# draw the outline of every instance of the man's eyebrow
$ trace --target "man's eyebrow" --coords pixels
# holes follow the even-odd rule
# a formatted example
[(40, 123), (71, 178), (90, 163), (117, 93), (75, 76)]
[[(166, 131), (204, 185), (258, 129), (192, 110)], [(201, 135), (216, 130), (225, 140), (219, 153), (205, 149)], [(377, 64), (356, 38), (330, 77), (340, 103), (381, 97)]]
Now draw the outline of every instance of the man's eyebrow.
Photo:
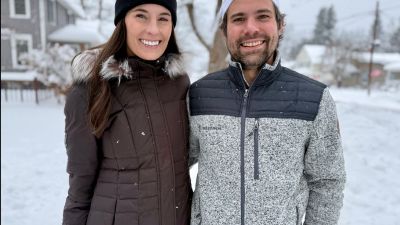
[[(260, 9), (255, 12), (256, 14), (267, 13), (272, 13), (273, 11), (269, 9)], [(230, 16), (230, 18), (243, 16), (246, 14), (242, 12), (237, 12), (239, 13), (235, 13)]]
[(230, 16), (230, 18), (237, 17), (244, 16), (245, 14), (241, 12), (237, 13), (236, 13)]

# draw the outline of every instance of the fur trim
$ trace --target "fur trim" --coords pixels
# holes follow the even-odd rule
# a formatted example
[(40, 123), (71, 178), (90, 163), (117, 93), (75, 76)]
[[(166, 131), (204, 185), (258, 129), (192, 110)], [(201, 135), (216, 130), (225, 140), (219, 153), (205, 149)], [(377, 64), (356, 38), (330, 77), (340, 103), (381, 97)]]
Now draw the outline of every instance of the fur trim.
[(182, 60), (180, 55), (175, 54), (171, 54), (169, 55), (168, 55), (166, 60), (165, 62), (165, 66), (164, 71), (169, 75), (171, 79), (173, 79), (182, 75), (185, 74), (185, 68), (184, 70), (183, 60)]
[(118, 78), (118, 82), (120, 83), (122, 77), (124, 76), (128, 78), (131, 78), (132, 72), (128, 62), (128, 60), (124, 60), (123, 62), (119, 63), (117, 61), (114, 57), (115, 56), (110, 56), (103, 64), (100, 73), (103, 78), (104, 79), (108, 80), (112, 78)]
[(71, 69), (72, 78), (73, 82), (87, 82), (90, 76), (90, 73), (93, 67), (93, 65), (100, 51), (99, 49), (94, 49), (92, 50), (87, 50), (83, 52), (76, 56), (75, 57), (72, 62)]
[[(72, 74), (73, 82), (87, 82), (90, 77), (90, 73), (93, 67), (93, 64), (100, 52), (100, 49), (94, 49), (85, 51), (75, 57), (72, 63)], [(131, 78), (133, 73), (127, 59), (122, 62), (116, 61), (113, 55), (104, 62), (101, 69), (100, 74), (104, 79), (108, 80), (114, 78), (118, 78), (120, 82), (123, 76)], [(182, 60), (180, 55), (174, 54), (169, 54), (166, 59), (165, 64), (163, 71), (172, 79), (186, 74), (184, 69)]]

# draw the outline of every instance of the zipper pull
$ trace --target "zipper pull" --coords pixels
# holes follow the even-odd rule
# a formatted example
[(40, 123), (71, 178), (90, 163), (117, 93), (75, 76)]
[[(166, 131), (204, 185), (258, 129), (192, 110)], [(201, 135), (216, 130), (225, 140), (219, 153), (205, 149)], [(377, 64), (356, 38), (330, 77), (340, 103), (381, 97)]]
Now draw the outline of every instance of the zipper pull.
[(248, 97), (248, 93), (249, 91), (250, 90), (246, 89), (244, 94), (244, 98), (247, 98)]
[(259, 126), (259, 123), (257, 118), (255, 121), (254, 130), (258, 130)]

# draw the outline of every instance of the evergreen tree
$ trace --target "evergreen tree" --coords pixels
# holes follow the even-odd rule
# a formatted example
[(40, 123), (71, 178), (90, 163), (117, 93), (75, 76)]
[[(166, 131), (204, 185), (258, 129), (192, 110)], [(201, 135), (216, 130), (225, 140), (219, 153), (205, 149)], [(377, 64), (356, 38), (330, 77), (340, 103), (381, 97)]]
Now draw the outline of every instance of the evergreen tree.
[(390, 39), (390, 43), (393, 50), (397, 52), (400, 52), (400, 24), (399, 27), (397, 29), (392, 35)]
[(337, 21), (336, 16), (336, 14), (333, 6), (331, 6), (327, 11), (326, 22), (325, 26), (326, 30), (326, 35), (325, 39), (327, 43), (328, 42), (327, 44), (331, 44), (333, 41), (335, 26)]
[(327, 11), (326, 8), (321, 8), (317, 17), (317, 21), (314, 30), (314, 35), (312, 41), (312, 43), (317, 44), (324, 44), (325, 34), (324, 36), (325, 30), (325, 23), (327, 14), (326, 11)]
[(332, 43), (334, 38), (334, 33), (336, 22), (337, 22), (336, 15), (333, 5), (332, 7), (326, 8), (324, 7), (320, 9), (320, 11), (317, 17), (317, 21), (316, 25), (314, 29), (314, 36), (311, 43), (315, 44), (328, 45)]

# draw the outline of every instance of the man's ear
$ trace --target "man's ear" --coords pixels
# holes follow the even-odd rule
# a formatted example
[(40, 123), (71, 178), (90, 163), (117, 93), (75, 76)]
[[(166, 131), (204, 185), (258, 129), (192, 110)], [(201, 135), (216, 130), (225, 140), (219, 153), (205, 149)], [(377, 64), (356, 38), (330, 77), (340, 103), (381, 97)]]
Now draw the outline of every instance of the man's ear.
[(283, 35), (285, 28), (286, 27), (282, 24), (278, 30), (278, 32), (279, 36)]

